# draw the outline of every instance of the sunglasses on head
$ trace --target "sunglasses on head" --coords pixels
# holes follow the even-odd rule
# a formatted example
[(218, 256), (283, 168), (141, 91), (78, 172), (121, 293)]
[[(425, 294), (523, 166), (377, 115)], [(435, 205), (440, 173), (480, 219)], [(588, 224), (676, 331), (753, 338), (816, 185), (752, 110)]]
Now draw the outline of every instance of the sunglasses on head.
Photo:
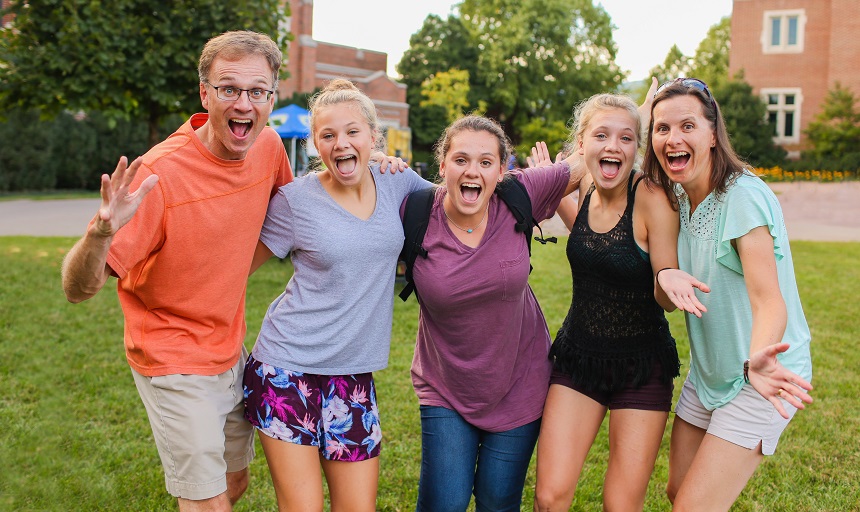
[(681, 77), (670, 81), (666, 82), (659, 86), (655, 94), (659, 94), (662, 90), (669, 86), (676, 84), (680, 84), (685, 87), (695, 89), (704, 93), (710, 100), (712, 104), (716, 109), (715, 101), (706, 83), (696, 78), (691, 78)]

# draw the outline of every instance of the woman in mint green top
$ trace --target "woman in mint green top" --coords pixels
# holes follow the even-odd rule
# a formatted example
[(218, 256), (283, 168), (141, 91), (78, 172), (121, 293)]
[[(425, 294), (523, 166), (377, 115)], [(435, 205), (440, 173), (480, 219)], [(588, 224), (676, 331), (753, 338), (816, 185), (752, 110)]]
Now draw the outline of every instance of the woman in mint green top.
[(690, 370), (676, 408), (671, 440), (668, 494), (675, 510), (729, 510), (762, 459), (773, 453), (780, 435), (797, 409), (813, 401), (807, 393), (811, 388), (810, 332), (800, 303), (782, 211), (774, 194), (733, 152), (717, 103), (704, 83), (696, 79), (681, 78), (659, 87), (655, 96), (644, 168), (647, 175), (677, 197), (681, 220), (678, 248), (679, 270), (669, 269), (657, 275), (664, 290), (681, 289), (694, 276), (710, 287), (710, 293), (696, 292), (707, 311), (700, 316), (686, 313), (691, 355)]

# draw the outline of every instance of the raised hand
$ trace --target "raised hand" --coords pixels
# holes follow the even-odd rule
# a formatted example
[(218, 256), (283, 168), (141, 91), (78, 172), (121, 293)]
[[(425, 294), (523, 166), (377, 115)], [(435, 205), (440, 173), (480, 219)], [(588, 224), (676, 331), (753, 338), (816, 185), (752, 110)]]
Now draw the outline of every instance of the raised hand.
[(782, 403), (782, 399), (798, 409), (805, 409), (804, 403), (812, 403), (814, 399), (806, 392), (812, 390), (812, 385), (808, 382), (784, 367), (777, 359), (778, 354), (787, 351), (789, 347), (789, 343), (776, 343), (768, 346), (752, 354), (750, 358), (748, 375), (750, 383), (762, 396), (770, 401), (784, 418), (788, 419), (789, 417)]
[(147, 177), (134, 193), (130, 193), (129, 188), (142, 162), (141, 158), (135, 159), (131, 165), (127, 165), (127, 158), (122, 156), (113, 172), (109, 177), (106, 173), (101, 176), (101, 203), (96, 220), (95, 227), (98, 234), (107, 237), (112, 236), (134, 216), (142, 200), (156, 184), (159, 176), (155, 175)]
[(682, 270), (671, 268), (667, 268), (659, 271), (656, 276), (657, 282), (675, 306), (680, 310), (691, 313), (700, 318), (704, 312), (707, 312), (706, 307), (700, 302), (695, 293), (695, 288), (705, 293), (709, 293), (710, 289), (707, 284), (700, 281), (693, 276)]
[(658, 88), (658, 82), (656, 77), (652, 77), (651, 84), (643, 102), (639, 107), (638, 110), (641, 120), (642, 129), (647, 131), (650, 125), (651, 111), (652, 104)]
[[(532, 147), (530, 156), (526, 156), (527, 166), (530, 168), (550, 166), (553, 162), (550, 157), (547, 145), (544, 141), (539, 141)], [(556, 158), (556, 163), (560, 161), (563, 154), (559, 153)]]

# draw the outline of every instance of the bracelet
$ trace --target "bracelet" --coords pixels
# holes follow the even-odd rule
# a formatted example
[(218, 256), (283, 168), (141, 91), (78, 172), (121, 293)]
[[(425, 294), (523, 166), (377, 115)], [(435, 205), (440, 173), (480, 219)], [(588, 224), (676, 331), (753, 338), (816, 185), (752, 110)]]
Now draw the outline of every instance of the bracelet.
[(750, 360), (746, 359), (743, 364), (743, 377), (746, 384), (750, 384), (749, 373), (749, 368)]
[(659, 275), (662, 271), (670, 269), (676, 269), (672, 267), (666, 267), (661, 269), (655, 274), (655, 280), (659, 285)]

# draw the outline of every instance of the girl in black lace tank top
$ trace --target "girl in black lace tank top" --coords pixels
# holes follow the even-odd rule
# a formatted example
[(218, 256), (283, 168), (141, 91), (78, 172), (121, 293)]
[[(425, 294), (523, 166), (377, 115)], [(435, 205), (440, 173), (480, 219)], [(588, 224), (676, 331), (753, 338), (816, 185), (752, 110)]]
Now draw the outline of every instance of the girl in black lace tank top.
[(616, 224), (608, 232), (596, 232), (589, 226), (589, 207), (595, 188), (593, 184), (583, 199), (567, 244), (567, 255), (570, 262), (574, 285), (571, 307), (552, 347), (551, 355), (554, 359), (555, 370), (570, 378), (575, 385), (587, 391), (614, 392), (628, 386), (639, 387), (650, 379), (653, 368), (660, 368), (659, 381), (669, 384), (678, 373), (678, 354), (663, 311), (654, 298), (654, 280), (649, 255), (641, 250), (634, 239), (633, 224), (633, 209), (636, 190), (642, 182), (640, 174), (630, 173), (626, 188), (627, 204)]
[[(576, 108), (572, 148), (580, 155), (588, 171), (580, 187), (581, 206), (573, 224), (567, 248), (573, 276), (573, 296), (570, 310), (552, 347), (555, 369), (545, 407), (538, 447), (536, 505), (538, 510), (565, 510), (569, 509), (585, 459), (607, 411), (611, 409), (609, 426), (610, 454), (603, 492), (605, 509), (641, 510), (671, 404), (673, 376), (678, 375), (678, 355), (662, 310), (675, 308), (664, 291), (655, 284), (654, 274), (663, 267), (677, 268), (677, 239), (680, 219), (662, 189), (643, 183), (642, 174), (632, 172), (640, 139), (640, 119), (635, 104), (626, 96), (604, 94), (593, 97)], [(560, 208), (563, 220), (572, 221), (574, 215), (564, 215)]]

